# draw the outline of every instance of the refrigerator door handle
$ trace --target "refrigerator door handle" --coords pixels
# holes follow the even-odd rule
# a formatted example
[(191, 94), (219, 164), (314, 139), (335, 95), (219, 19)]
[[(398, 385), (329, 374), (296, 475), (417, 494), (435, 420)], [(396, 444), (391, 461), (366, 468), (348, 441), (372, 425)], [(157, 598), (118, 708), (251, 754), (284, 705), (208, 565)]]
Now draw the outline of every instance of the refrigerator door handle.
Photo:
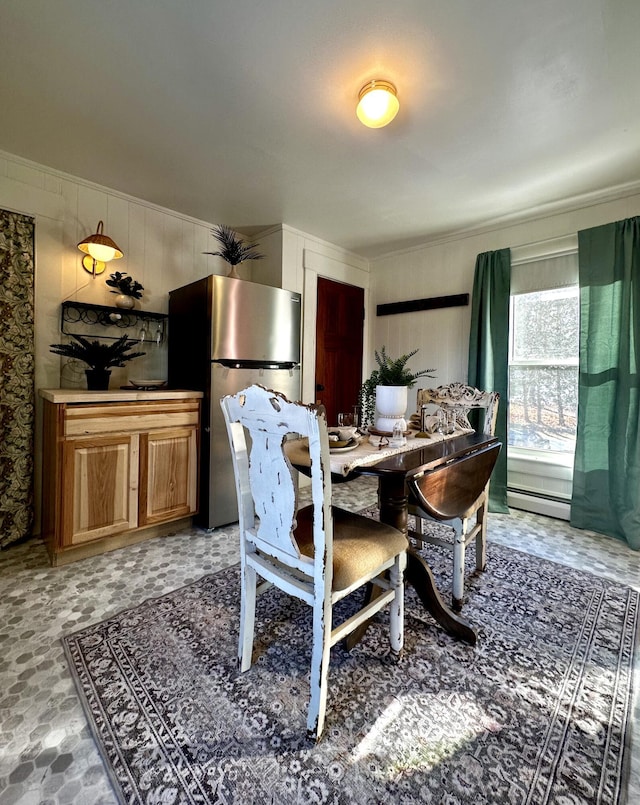
[(269, 362), (257, 360), (243, 360), (219, 358), (215, 358), (211, 360), (213, 364), (218, 364), (226, 368), (237, 369), (250, 369), (277, 370), (281, 369), (294, 370), (299, 364), (292, 362)]

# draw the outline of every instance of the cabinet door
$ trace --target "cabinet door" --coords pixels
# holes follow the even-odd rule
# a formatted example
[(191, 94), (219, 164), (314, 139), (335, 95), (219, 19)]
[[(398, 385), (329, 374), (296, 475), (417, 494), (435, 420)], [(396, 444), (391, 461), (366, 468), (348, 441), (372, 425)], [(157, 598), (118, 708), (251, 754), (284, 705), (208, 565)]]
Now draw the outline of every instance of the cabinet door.
[(138, 524), (138, 469), (139, 437), (136, 433), (114, 436), (105, 436), (65, 441), (63, 448), (63, 482), (62, 486), (63, 508), (63, 545), (76, 545), (136, 528)]
[(140, 453), (140, 463), (141, 469), (139, 518), (141, 526), (176, 519), (194, 514), (197, 510), (197, 426), (187, 426), (182, 428), (162, 429), (141, 434)]

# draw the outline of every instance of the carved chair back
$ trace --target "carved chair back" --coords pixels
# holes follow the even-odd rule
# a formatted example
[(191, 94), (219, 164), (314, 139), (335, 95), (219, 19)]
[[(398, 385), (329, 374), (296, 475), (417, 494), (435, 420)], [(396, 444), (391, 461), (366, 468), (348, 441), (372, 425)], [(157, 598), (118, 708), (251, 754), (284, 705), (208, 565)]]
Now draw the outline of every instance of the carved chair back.
[(417, 406), (419, 411), (423, 405), (434, 404), (440, 407), (454, 410), (456, 415), (456, 425), (461, 428), (472, 428), (467, 415), (471, 410), (480, 409), (484, 411), (484, 418), (479, 430), (486, 435), (494, 435), (499, 402), (499, 393), (480, 390), (474, 387), (461, 383), (454, 383), (447, 385), (442, 385), (435, 389), (419, 389), (417, 393)]
[(317, 410), (288, 400), (282, 395), (254, 385), (235, 395), (223, 398), (222, 405), (225, 411), (235, 473), (241, 540), (250, 544), (252, 550), (259, 550), (309, 575), (314, 575), (313, 560), (301, 553), (294, 537), (298, 504), (296, 474), (284, 451), (284, 441), (294, 433), (307, 438), (311, 467), (311, 484), (314, 513), (314, 541), (316, 558), (326, 556), (326, 561), (315, 570), (327, 578), (327, 586), (331, 588), (331, 539), (332, 533), (330, 459), (325, 418)]

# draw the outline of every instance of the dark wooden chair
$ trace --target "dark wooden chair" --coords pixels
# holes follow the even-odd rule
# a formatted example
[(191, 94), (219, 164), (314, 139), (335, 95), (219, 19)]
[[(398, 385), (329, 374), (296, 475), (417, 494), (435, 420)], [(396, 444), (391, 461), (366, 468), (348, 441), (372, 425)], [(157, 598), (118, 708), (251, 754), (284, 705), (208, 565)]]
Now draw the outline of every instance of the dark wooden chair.
[[(486, 550), (487, 508), (489, 480), (501, 447), (501, 443), (497, 442), (458, 462), (455, 467), (444, 465), (410, 480), (409, 513), (415, 515), (417, 528), (408, 534), (418, 544), (430, 543), (451, 547), (451, 541), (429, 533), (426, 527), (429, 520), (449, 525), (454, 530), (453, 547), (453, 579), (452, 602), (453, 608), (459, 610), (463, 601), (466, 546), (474, 539), (476, 550), (476, 568), (481, 571), (486, 567)], [(471, 409), (481, 409), (484, 419), (479, 430), (488, 435), (494, 434), (499, 398), (497, 392), (485, 392), (460, 383), (435, 388), (418, 390), (418, 406), (434, 404), (445, 409), (455, 410), (457, 427), (469, 428), (468, 416)]]

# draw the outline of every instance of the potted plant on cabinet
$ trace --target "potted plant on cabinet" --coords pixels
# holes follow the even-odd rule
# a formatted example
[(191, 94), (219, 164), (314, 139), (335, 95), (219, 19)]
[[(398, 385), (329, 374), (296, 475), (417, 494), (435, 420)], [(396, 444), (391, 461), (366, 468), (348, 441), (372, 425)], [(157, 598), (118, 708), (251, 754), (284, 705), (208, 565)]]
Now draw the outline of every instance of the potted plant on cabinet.
[(88, 390), (107, 390), (111, 373), (110, 367), (124, 367), (127, 361), (145, 355), (145, 352), (131, 352), (132, 347), (136, 344), (135, 340), (130, 340), (126, 334), (111, 343), (106, 343), (95, 340), (91, 341), (79, 335), (70, 334), (75, 341), (63, 344), (50, 344), (50, 351), (59, 355), (81, 361), (87, 364), (90, 368), (85, 370)]
[(110, 275), (110, 279), (106, 280), (106, 284), (114, 289), (111, 293), (117, 294), (115, 302), (116, 306), (124, 309), (132, 309), (135, 305), (135, 299), (141, 299), (144, 287), (124, 272), (115, 272)]
[(233, 278), (240, 278), (236, 270), (236, 266), (247, 260), (252, 260), (263, 259), (264, 255), (255, 251), (255, 247), (260, 244), (246, 244), (243, 239), (238, 237), (234, 231), (228, 226), (224, 225), (220, 225), (215, 227), (211, 230), (212, 234), (219, 244), (221, 248), (217, 251), (211, 252), (203, 252), (206, 254), (220, 257), (232, 266), (227, 276)]
[(396, 421), (403, 420), (407, 409), (408, 389), (414, 386), (420, 377), (435, 377), (429, 373), (434, 369), (424, 369), (413, 372), (407, 368), (408, 360), (417, 353), (416, 349), (394, 360), (387, 353), (384, 345), (379, 352), (375, 351), (377, 367), (363, 384), (359, 393), (359, 402), (363, 426), (374, 424), (377, 431), (391, 432)]

